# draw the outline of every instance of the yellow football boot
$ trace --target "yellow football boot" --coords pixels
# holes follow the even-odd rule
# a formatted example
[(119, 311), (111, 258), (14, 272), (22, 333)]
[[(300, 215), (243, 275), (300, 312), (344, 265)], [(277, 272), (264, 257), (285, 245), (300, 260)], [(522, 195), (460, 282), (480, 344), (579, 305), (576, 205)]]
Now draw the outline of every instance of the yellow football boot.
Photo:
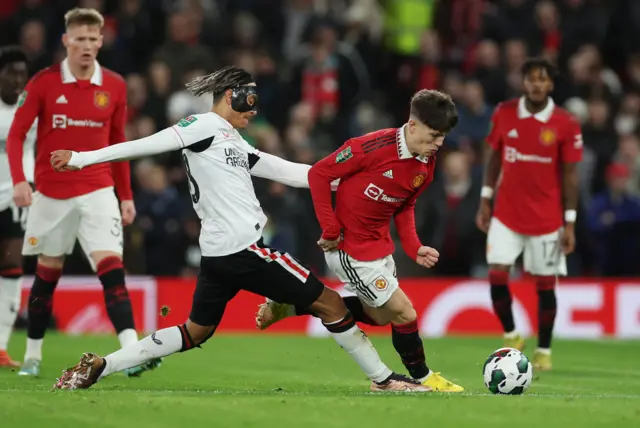
[(538, 351), (535, 351), (532, 363), (534, 370), (543, 371), (550, 371), (552, 368), (551, 354), (546, 353)]
[(525, 341), (523, 337), (519, 334), (518, 333), (515, 337), (509, 338), (504, 337), (504, 343), (503, 347), (509, 348), (513, 348), (518, 350), (522, 352), (525, 347)]
[(423, 381), (423, 385), (430, 387), (432, 391), (437, 392), (463, 392), (464, 388), (446, 379), (438, 372), (432, 372), (430, 376), (428, 376), (426, 380)]

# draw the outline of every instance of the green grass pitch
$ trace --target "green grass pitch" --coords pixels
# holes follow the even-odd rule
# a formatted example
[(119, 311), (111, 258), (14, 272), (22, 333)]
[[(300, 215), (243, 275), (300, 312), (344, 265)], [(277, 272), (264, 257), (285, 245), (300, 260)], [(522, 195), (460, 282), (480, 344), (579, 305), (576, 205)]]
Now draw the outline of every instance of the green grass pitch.
[[(487, 356), (501, 344), (498, 338), (449, 338), (425, 341), (429, 366), (467, 388), (464, 394), (378, 395), (368, 393), (369, 382), (332, 340), (269, 335), (213, 337), (203, 348), (168, 357), (162, 367), (137, 379), (127, 379), (121, 374), (112, 375), (88, 391), (50, 391), (51, 386), (63, 368), (76, 362), (82, 352), (92, 351), (104, 354), (118, 348), (115, 337), (71, 337), (49, 334), (45, 341), (42, 372), (40, 379), (20, 378), (10, 370), (0, 370), (0, 427), (97, 428), (278, 427), (342, 427), (349, 428), (370, 427), (401, 428), (406, 426), (435, 427), (626, 427), (640, 426), (640, 342), (610, 341), (556, 341), (554, 349), (554, 372), (535, 374), (532, 387), (522, 396), (493, 396), (486, 391), (482, 382), (481, 367)], [(388, 337), (374, 337), (373, 341), (385, 361), (395, 369), (403, 369)], [(22, 356), (25, 336), (16, 334), (9, 349), (15, 357)], [(529, 340), (529, 349), (536, 345)]]

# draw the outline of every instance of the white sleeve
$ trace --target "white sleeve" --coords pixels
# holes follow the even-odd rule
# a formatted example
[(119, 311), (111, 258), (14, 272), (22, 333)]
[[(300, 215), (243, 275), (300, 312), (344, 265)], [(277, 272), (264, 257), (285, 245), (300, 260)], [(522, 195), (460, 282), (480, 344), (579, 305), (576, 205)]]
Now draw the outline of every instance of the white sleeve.
[(309, 188), (308, 175), (311, 165), (297, 163), (291, 162), (270, 154), (254, 150), (249, 152), (249, 156), (255, 156), (253, 164), (251, 168), (251, 175), (272, 180), (292, 187)]
[(154, 155), (161, 153), (182, 149), (184, 146), (180, 137), (173, 128), (167, 128), (152, 135), (144, 138), (112, 145), (98, 150), (82, 152), (73, 152), (68, 165), (73, 167), (82, 168), (90, 165), (113, 161), (118, 161)]
[[(308, 175), (311, 165), (291, 162), (270, 154), (259, 151), (247, 143), (250, 161), (251, 171), (251, 175), (272, 180), (292, 187), (309, 188)], [(340, 179), (336, 179), (331, 184), (331, 191), (337, 191)]]

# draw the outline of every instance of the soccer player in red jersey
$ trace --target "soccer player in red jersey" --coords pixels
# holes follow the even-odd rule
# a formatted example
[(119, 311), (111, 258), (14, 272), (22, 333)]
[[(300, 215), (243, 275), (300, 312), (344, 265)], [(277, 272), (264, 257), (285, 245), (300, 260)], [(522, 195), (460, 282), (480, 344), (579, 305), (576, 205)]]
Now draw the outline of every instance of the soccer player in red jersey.
[[(102, 41), (101, 29), (105, 20), (95, 9), (73, 9), (65, 15), (66, 32), (62, 38), (67, 56), (63, 62), (40, 71), (28, 83), (18, 102), (18, 107), (7, 139), (7, 151), (14, 188), (14, 201), (18, 207), (30, 206), (22, 254), (39, 256), (36, 275), (29, 297), (29, 317), (27, 347), (20, 375), (31, 376), (38, 375), (42, 354), (41, 350), (46, 327), (50, 321), (54, 290), (61, 275), (65, 255), (71, 254), (77, 238), (103, 285), (107, 312), (117, 332), (122, 346), (137, 342), (131, 304), (126, 288), (122, 257), (123, 244), (122, 227), (134, 221), (135, 212), (130, 185), (130, 173), (128, 162), (98, 165), (68, 174), (56, 174), (49, 165), (49, 154), (55, 150), (72, 147), (76, 150), (92, 150), (125, 141), (126, 85), (121, 76), (100, 66), (96, 60)], [(35, 194), (25, 177), (22, 161), (24, 137), (37, 117), (38, 123), (36, 147)], [(136, 368), (128, 374), (138, 374), (142, 369)], [(121, 203), (113, 191), (114, 182)]]
[[(530, 59), (523, 65), (524, 97), (499, 104), (493, 115), (491, 130), (487, 138), (488, 153), (481, 201), (476, 220), (479, 228), (488, 233), (486, 250), (493, 307), (504, 329), (505, 346), (523, 349), (524, 341), (515, 328), (512, 310), (512, 298), (508, 288), (509, 272), (517, 258), (523, 253), (524, 269), (536, 278), (539, 313), (538, 347), (534, 355), (534, 367), (540, 370), (551, 370), (551, 339), (557, 307), (555, 289), (558, 275), (567, 275), (565, 256), (574, 250), (575, 242), (574, 228), (578, 197), (578, 178), (577, 165), (582, 156), (582, 138), (579, 122), (566, 111), (555, 105), (550, 95), (553, 89), (554, 67), (544, 59)], [(495, 189), (497, 193), (492, 213), (491, 202)]]
[[(426, 364), (423, 346), (418, 329), (417, 314), (406, 294), (399, 288), (393, 256), (394, 246), (390, 233), (390, 219), (394, 218), (404, 251), (421, 266), (431, 267), (437, 262), (439, 255), (435, 249), (422, 245), (416, 233), (414, 211), (416, 199), (433, 179), (436, 153), (443, 143), (446, 135), (457, 123), (458, 117), (454, 103), (449, 96), (437, 91), (421, 90), (411, 99), (410, 118), (402, 128), (386, 129), (348, 140), (342, 147), (313, 166), (309, 172), (308, 178), (316, 213), (323, 232), (318, 244), (324, 251), (328, 266), (356, 297), (345, 297), (345, 303), (358, 321), (374, 325), (392, 325), (393, 344), (410, 375), (435, 391), (460, 392), (463, 388), (430, 371)], [(260, 307), (257, 317), (258, 328), (262, 329), (287, 316), (309, 314), (302, 308), (294, 308), (268, 301)], [(340, 180), (337, 191), (335, 211), (332, 205), (331, 184), (336, 179)]]

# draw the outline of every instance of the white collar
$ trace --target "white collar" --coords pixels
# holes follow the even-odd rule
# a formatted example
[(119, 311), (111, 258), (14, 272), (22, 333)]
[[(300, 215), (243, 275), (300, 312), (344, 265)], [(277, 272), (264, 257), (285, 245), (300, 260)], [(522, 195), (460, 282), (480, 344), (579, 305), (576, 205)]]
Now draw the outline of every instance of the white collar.
[(404, 131), (406, 126), (406, 124), (397, 130), (397, 147), (398, 155), (399, 159), (405, 159), (414, 158), (424, 163), (428, 163), (428, 157), (414, 156), (411, 153), (408, 148)]
[[(76, 77), (72, 73), (69, 67), (68, 60), (66, 57), (61, 64), (61, 68), (62, 82), (65, 84), (77, 82)], [(97, 61), (95, 61), (94, 64), (95, 65), (93, 74), (90, 80), (90, 83), (98, 86), (102, 86), (103, 80), (103, 73), (101, 67)]]
[(525, 102), (525, 97), (520, 97), (518, 104), (518, 118), (523, 119), (533, 117), (540, 122), (547, 123), (550, 119), (554, 111), (555, 104), (552, 98), (548, 97), (548, 102), (544, 109), (537, 113), (533, 114), (526, 109)]

